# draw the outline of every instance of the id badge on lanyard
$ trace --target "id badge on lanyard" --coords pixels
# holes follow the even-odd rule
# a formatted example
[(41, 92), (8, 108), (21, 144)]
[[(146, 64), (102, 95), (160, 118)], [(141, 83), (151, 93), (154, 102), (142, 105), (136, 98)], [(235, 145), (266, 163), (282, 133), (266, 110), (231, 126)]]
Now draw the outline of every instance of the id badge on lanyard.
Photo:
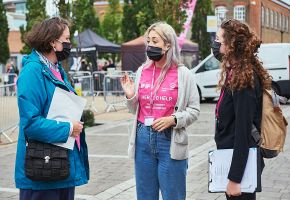
[(152, 89), (153, 90), (155, 75), (155, 66), (154, 64), (154, 69), (152, 75), (151, 89), (150, 92), (150, 114), (149, 116), (145, 116), (144, 119), (144, 125), (147, 126), (151, 126), (153, 123), (154, 119), (155, 119), (153, 115), (152, 116), (153, 110), (154, 99), (155, 97), (157, 92), (156, 91), (153, 97), (153, 93)]

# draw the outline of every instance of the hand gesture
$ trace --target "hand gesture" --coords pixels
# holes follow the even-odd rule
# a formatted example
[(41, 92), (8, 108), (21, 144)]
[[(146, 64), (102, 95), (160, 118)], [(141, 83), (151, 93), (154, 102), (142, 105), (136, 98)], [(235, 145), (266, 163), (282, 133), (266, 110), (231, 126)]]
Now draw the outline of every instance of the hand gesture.
[(126, 72), (123, 77), (120, 80), (122, 88), (125, 93), (126, 97), (129, 99), (133, 97), (135, 93), (135, 89), (134, 82), (128, 75)]

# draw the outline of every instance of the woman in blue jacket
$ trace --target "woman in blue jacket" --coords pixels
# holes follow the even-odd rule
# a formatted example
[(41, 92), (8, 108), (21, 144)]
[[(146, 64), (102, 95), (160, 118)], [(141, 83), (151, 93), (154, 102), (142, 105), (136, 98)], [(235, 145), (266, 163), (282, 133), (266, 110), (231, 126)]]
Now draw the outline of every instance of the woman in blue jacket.
[[(17, 83), (18, 91), (18, 102), (20, 118), (20, 122), (18, 143), (16, 159), (15, 176), (16, 187), (20, 189), (20, 200), (46, 200), (50, 199), (59, 200), (70, 200), (74, 199), (74, 194), (75, 186), (86, 184), (89, 178), (89, 170), (87, 146), (85, 139), (85, 135), (82, 123), (77, 121), (65, 122), (61, 122), (54, 120), (46, 119), (53, 95), (56, 87), (75, 93), (74, 89), (69, 82), (65, 73), (59, 62), (65, 59), (69, 56), (71, 47), (70, 39), (69, 26), (68, 22), (58, 17), (45, 20), (33, 27), (26, 37), (27, 44), (33, 49), (30, 55), (23, 58), (23, 68), (21, 72)], [(70, 174), (68, 178), (58, 181), (33, 181), (26, 177), (25, 172), (25, 164), (26, 142), (25, 135), (28, 139), (48, 143), (65, 143), (70, 135), (76, 138), (75, 146), (73, 150), (69, 150)]]

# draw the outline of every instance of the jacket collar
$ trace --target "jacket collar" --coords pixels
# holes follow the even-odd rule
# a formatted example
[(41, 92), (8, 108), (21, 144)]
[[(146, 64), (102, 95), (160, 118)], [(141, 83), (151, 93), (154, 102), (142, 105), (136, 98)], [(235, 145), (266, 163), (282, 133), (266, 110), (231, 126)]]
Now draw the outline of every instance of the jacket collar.
[(62, 67), (60, 62), (58, 63), (58, 67), (59, 71), (61, 74), (63, 78), (64, 82), (62, 82), (55, 77), (48, 66), (47, 66), (42, 62), (40, 60), (39, 56), (34, 49), (31, 53), (28, 57), (27, 60), (34, 62), (36, 62), (40, 64), (41, 66), (41, 70), (44, 76), (45, 76), (52, 82), (56, 85), (68, 91), (72, 91), (75, 93), (76, 93), (74, 89), (69, 82), (66, 74), (63, 68)]

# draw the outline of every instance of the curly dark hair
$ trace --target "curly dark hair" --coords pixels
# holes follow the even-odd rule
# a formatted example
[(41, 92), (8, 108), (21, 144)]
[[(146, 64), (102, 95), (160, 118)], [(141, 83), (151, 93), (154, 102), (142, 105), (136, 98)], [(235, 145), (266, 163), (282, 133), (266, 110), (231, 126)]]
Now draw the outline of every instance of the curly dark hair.
[(250, 29), (247, 25), (237, 20), (231, 19), (222, 23), (220, 28), (224, 30), (223, 37), (226, 48), (226, 52), (223, 56), (221, 67), (221, 76), (218, 85), (218, 89), (222, 88), (225, 84), (226, 75), (231, 68), (232, 71), (231, 78), (226, 84), (226, 86), (233, 91), (239, 90), (245, 88), (250, 87), (254, 88), (254, 74), (256, 74), (259, 78), (263, 88), (267, 89), (271, 88), (271, 78), (267, 71), (263, 68), (262, 63), (257, 56), (258, 49), (262, 42)]

